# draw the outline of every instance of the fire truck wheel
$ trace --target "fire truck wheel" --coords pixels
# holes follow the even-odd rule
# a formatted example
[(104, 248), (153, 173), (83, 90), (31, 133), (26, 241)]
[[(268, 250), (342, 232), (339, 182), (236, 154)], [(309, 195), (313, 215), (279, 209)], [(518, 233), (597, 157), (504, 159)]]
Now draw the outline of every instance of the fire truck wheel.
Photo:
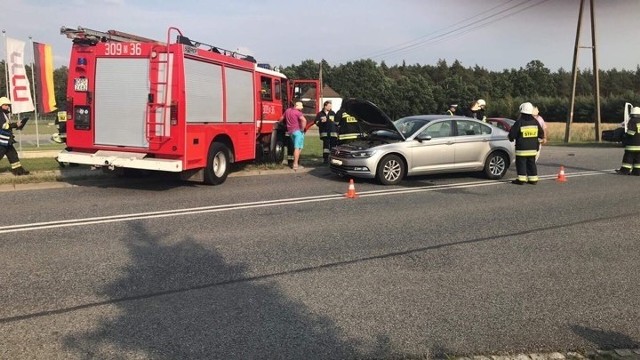
[(283, 162), (284, 158), (284, 144), (281, 140), (277, 140), (274, 145), (273, 150), (271, 153), (271, 160), (273, 163), (280, 164)]
[(210, 185), (217, 185), (223, 183), (226, 179), (230, 170), (229, 151), (227, 147), (223, 144), (218, 142), (214, 142), (209, 149), (207, 165), (204, 170), (204, 183)]

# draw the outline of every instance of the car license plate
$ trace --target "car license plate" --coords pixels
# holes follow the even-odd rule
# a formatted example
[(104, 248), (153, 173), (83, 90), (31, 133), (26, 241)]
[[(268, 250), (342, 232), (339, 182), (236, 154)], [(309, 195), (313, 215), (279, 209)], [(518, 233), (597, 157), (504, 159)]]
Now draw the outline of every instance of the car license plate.
[(341, 166), (343, 162), (341, 160), (335, 159), (331, 159), (331, 164), (332, 164), (336, 165)]

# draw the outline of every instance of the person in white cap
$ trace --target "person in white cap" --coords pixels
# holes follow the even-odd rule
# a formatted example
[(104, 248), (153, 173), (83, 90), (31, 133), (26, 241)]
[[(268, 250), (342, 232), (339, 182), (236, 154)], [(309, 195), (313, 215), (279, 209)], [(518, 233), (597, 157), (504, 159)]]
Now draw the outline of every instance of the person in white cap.
[(450, 104), (448, 109), (445, 114), (448, 115), (453, 116), (457, 114), (457, 109), (458, 105), (456, 104)]
[(520, 116), (511, 128), (508, 135), (509, 141), (515, 141), (516, 155), (516, 162), (517, 178), (511, 182), (520, 185), (527, 183), (536, 185), (539, 180), (535, 158), (539, 149), (540, 139), (544, 138), (544, 130), (540, 124), (533, 116), (534, 106), (529, 102), (525, 102), (519, 106)]
[(29, 171), (25, 170), (22, 166), (19, 159), (17, 151), (13, 145), (15, 142), (12, 130), (17, 128), (21, 128), (22, 121), (15, 123), (10, 122), (10, 109), (11, 101), (6, 97), (0, 97), (0, 160), (6, 155), (11, 167), (11, 171), (15, 176), (28, 175)]

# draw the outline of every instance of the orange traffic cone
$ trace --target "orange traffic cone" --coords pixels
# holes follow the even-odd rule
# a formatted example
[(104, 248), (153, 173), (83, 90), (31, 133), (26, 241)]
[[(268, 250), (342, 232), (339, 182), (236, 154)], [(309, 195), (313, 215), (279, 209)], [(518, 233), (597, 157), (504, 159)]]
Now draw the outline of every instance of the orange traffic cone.
[(558, 181), (556, 182), (565, 182), (567, 181), (564, 170), (564, 166), (560, 166), (560, 169), (556, 180)]
[(350, 179), (350, 180), (347, 193), (345, 195), (346, 198), (351, 198), (353, 199), (357, 197), (357, 195), (356, 193), (353, 179)]

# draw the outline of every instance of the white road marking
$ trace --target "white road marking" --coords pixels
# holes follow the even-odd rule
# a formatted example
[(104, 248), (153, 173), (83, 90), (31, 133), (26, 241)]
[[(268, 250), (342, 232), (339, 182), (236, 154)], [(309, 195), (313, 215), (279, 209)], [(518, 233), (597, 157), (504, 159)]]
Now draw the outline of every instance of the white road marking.
[[(0, 230), (0, 234), (79, 226), (83, 226), (108, 223), (189, 215), (268, 207), (346, 199), (343, 194), (339, 194), (326, 195), (281, 199), (253, 202), (209, 206), (148, 212), (126, 214), (78, 219), (62, 220), (4, 226)], [(494, 181), (478, 181), (450, 184), (422, 186), (413, 188), (387, 189), (358, 192), (358, 198), (367, 197), (393, 195), (421, 192), (427, 192), (448, 189), (457, 189), (510, 184), (506, 180)], [(598, 171), (587, 171), (565, 174), (566, 178), (610, 174), (614, 169)], [(558, 175), (542, 175), (539, 180), (555, 180)]]

